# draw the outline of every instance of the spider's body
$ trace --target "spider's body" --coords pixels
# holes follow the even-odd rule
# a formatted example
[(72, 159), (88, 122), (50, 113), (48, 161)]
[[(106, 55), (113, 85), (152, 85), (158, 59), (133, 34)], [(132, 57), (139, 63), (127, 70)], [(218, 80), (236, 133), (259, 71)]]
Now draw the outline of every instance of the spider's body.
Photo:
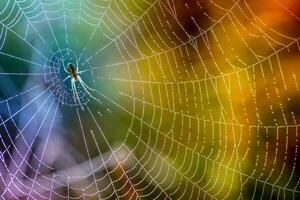
[(80, 73), (81, 75), (82, 71), (78, 71), (78, 67), (73, 65), (74, 64), (68, 63), (70, 64), (67, 64), (65, 68), (64, 67), (65, 72), (69, 74), (63, 81), (63, 82), (68, 79), (70, 78), (71, 80), (71, 88), (73, 95), (74, 102), (77, 102), (83, 110), (84, 109), (81, 102), (80, 97), (80, 96), (78, 93), (76, 83), (78, 81), (80, 85), (83, 89), (83, 91), (95, 100), (101, 103), (101, 102), (90, 93), (89, 90), (94, 91), (96, 90), (92, 88), (91, 88), (87, 85), (84, 82), (79, 75)]
[(67, 65), (66, 69), (67, 71), (74, 80), (78, 80), (77, 69), (74, 65), (70, 63), (70, 64)]

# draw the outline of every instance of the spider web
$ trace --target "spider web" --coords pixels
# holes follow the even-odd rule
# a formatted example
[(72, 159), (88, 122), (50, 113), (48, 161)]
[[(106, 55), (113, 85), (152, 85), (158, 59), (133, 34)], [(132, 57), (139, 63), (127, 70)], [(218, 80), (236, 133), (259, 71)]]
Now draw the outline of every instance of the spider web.
[[(291, 1), (262, 1), (268, 9), (262, 9), (252, 1), (197, 0), (193, 1), (176, 0), (81, 0), (76, 2), (69, 0), (10, 0), (0, 2), (0, 157), (0, 188), (2, 199), (225, 199), (296, 199), (300, 197), (298, 149), (299, 100), (298, 71), (299, 49), (298, 34), (289, 27), (299, 26), (299, 18)], [(74, 63), (78, 68), (78, 73), (90, 90), (86, 90), (77, 82), (78, 97), (83, 104), (83, 110), (73, 98), (69, 75), (63, 70), (67, 63)], [(280, 13), (277, 18), (272, 15), (272, 11)], [(286, 28), (279, 28), (284, 23)], [(265, 17), (266, 13), (273, 17)]]

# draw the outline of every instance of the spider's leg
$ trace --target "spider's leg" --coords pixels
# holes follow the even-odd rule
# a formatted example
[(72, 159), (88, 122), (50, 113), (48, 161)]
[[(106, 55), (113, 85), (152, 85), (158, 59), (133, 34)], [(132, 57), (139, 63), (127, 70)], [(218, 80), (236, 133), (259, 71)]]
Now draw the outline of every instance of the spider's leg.
[(79, 69), (79, 63), (77, 58), (76, 60), (76, 70), (78, 73)]
[(74, 85), (75, 83), (73, 79), (71, 79), (71, 86), (73, 97), (74, 103), (76, 103), (76, 98)]
[(102, 102), (91, 94), (88, 90), (89, 88), (91, 91), (95, 91), (95, 89), (91, 88), (84, 83), (80, 77), (78, 77), (78, 79), (81, 85), (87, 94), (96, 101), (101, 104), (102, 104)]
[(86, 84), (85, 84), (83, 80), (82, 82), (82, 80), (79, 76), (79, 80), (82, 85), (86, 87), (84, 88), (86, 88), (92, 91), (96, 91), (96, 89), (90, 87)]
[(75, 95), (82, 110), (84, 110), (84, 109), (81, 103), (77, 90), (76, 85), (74, 79), (73, 81), (73, 86)]
[(70, 76), (68, 76), (64, 79), (63, 79), (62, 83), (66, 81), (66, 80), (70, 78)]
[(65, 72), (68, 74), (70, 73), (66, 70), (66, 67), (63, 67)]

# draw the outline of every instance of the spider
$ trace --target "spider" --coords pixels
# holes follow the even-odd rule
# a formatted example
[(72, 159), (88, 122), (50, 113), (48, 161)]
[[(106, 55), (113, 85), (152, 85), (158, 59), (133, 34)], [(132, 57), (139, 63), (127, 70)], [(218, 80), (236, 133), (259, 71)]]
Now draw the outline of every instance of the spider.
[(71, 87), (73, 95), (73, 97), (75, 104), (77, 101), (83, 111), (84, 109), (81, 102), (77, 91), (76, 83), (78, 80), (80, 84), (86, 93), (91, 97), (97, 101), (101, 103), (100, 101), (89, 92), (89, 90), (94, 91), (96, 90), (92, 88), (91, 88), (80, 78), (79, 74), (83, 73), (80, 71), (78, 71), (78, 67), (74, 66), (72, 63), (68, 63), (65, 68), (64, 67), (65, 72), (69, 74), (64, 80), (64, 81), (68, 79), (69, 78), (71, 78)]

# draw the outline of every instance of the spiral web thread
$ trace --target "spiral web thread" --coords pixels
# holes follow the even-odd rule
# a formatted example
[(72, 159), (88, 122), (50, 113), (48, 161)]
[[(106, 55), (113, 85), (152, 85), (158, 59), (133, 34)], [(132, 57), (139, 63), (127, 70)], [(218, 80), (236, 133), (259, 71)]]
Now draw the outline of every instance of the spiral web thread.
[[(288, 55), (299, 56), (298, 38), (280, 32), (261, 21), (251, 3), (244, 1), (187, 1), (181, 5), (187, 10), (196, 9), (206, 23), (193, 16), (186, 16), (195, 30), (190, 31), (179, 16), (175, 0), (162, 1), (158, 0), (110, 0), (104, 1), (82, 0), (76, 2), (69, 0), (11, 0), (2, 2), (0, 13), (0, 56), (15, 62), (30, 65), (36, 69), (33, 73), (27, 70), (14, 72), (13, 67), (0, 69), (0, 77), (4, 80), (26, 77), (41, 79), (39, 83), (0, 100), (1, 134), (1, 198), (58, 199), (86, 199), (90, 198), (109, 199), (243, 199), (247, 197), (254, 199), (273, 198), (289, 199), (299, 197), (298, 126), (297, 112), (287, 106), (299, 95), (298, 73), (287, 60)], [(97, 104), (107, 101), (106, 112), (116, 116), (114, 109), (119, 109), (131, 118), (131, 123), (123, 142), (116, 147), (107, 140), (99, 119), (103, 113), (91, 109), (88, 102), (84, 110), (75, 106), (76, 113), (75, 120), (79, 127), (88, 160), (72, 168), (68, 173), (64, 171), (51, 173), (52, 167), (42, 158), (50, 151), (49, 146), (55, 121), (59, 116), (59, 108), (64, 101), (65, 91), (59, 80), (49, 82), (44, 89), (45, 66), (49, 67), (46, 73), (51, 77), (56, 73), (50, 57), (72, 43), (70, 28), (68, 22), (88, 26), (91, 30), (78, 55), (91, 62), (109, 49), (118, 59), (102, 66), (93, 65), (85, 71), (92, 71), (95, 82), (104, 80), (114, 84), (122, 84), (116, 96), (131, 102), (128, 106), (104, 93), (94, 84), (90, 91), (93, 97), (83, 92), (79, 95)], [(46, 140), (39, 154), (35, 155), (33, 145), (41, 133), (37, 131), (27, 144), (26, 155), (18, 150), (15, 144), (19, 140), (25, 141), (23, 132), (41, 112), (40, 130), (44, 125), (46, 130), (42, 137)], [(34, 53), (39, 59), (18, 56), (7, 43), (12, 40), (18, 41), (27, 50)], [(278, 6), (288, 19), (299, 25), (299, 18), (278, 0), (271, 2)], [(28, 110), (33, 110), (25, 124), (21, 126), (14, 121), (15, 117)], [(99, 152), (97, 157), (90, 155), (90, 147), (85, 137), (90, 134)], [(89, 52), (89, 46), (101, 32), (105, 41)], [(107, 153), (101, 153), (95, 134), (100, 134), (101, 140), (109, 147)], [(97, 129), (92, 130), (81, 120), (84, 114), (96, 125)], [(53, 23), (60, 23), (64, 43), (59, 39)], [(16, 107), (15, 102), (33, 94), (22, 106)], [(105, 68), (112, 76), (98, 74), (97, 70)], [(31, 165), (27, 153), (32, 155), (38, 164)], [(32, 44), (32, 34), (40, 42), (38, 46)], [(33, 175), (26, 178), (26, 170), (31, 170)], [(33, 105), (37, 98), (41, 100), (38, 107)], [(39, 171), (43, 168), (50, 170), (45, 174)], [(73, 169), (78, 173), (66, 176)], [(13, 163), (17, 156), (21, 161)], [(11, 131), (18, 132), (13, 138)], [(87, 169), (79, 174), (78, 169)], [(137, 152), (144, 149), (143, 154)], [(129, 145), (129, 141), (136, 141)]]

